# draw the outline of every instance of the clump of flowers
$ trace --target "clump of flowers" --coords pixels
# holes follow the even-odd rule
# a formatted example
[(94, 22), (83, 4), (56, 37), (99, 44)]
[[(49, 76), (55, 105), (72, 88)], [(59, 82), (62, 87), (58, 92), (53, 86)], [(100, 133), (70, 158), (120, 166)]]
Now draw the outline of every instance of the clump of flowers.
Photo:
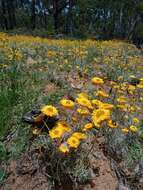
[[(45, 115), (50, 118), (54, 118), (58, 116), (59, 118), (54, 125), (53, 125), (51, 129), (45, 121), (44, 124), (48, 129), (48, 136), (54, 141), (52, 142), (56, 144), (57, 150), (65, 154), (69, 153), (70, 151), (75, 150), (89, 137), (93, 129), (99, 130), (98, 129), (106, 126), (110, 130), (121, 129), (121, 133), (127, 134), (129, 133), (134, 134), (138, 132), (138, 127), (132, 125), (121, 127), (116, 120), (116, 123), (112, 118), (114, 114), (114, 109), (121, 108), (123, 112), (124, 109), (131, 110), (132, 106), (129, 106), (127, 102), (127, 98), (123, 95), (117, 97), (115, 104), (109, 103), (110, 95), (106, 92), (97, 88), (97, 92), (94, 92), (94, 96), (91, 96), (87, 93), (82, 92), (76, 95), (75, 101), (68, 99), (63, 98), (56, 107), (51, 105), (47, 105), (41, 108), (41, 112)], [(92, 78), (92, 83), (96, 86), (102, 85), (104, 83), (103, 79), (96, 77)], [(129, 85), (124, 83), (121, 87), (123, 91), (126, 90), (132, 90)], [(135, 116), (132, 120), (135, 124), (139, 124), (139, 119)], [(38, 132), (35, 128), (33, 132), (35, 134), (39, 134), (39, 130)], [(105, 98), (106, 102), (103, 101), (103, 98)], [(58, 114), (60, 113), (65, 113), (62, 115)], [(114, 86), (114, 83), (110, 84)], [(62, 109), (62, 112), (59, 110)]]

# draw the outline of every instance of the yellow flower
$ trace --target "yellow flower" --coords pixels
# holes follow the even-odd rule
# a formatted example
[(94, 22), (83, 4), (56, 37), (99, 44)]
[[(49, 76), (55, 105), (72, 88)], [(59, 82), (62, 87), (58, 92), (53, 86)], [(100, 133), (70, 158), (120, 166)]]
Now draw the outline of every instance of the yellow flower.
[(108, 122), (108, 127), (113, 128), (117, 128), (117, 125), (112, 122), (114, 121), (110, 120)]
[(79, 108), (78, 107), (77, 111), (79, 114), (84, 115), (88, 115), (90, 113), (88, 109), (84, 108), (83, 109)]
[(113, 88), (115, 89), (119, 89), (121, 87), (118, 85), (114, 85)]
[(88, 123), (84, 125), (83, 131), (85, 131), (89, 130), (93, 128), (93, 124), (92, 123)]
[(133, 91), (137, 88), (133, 85), (129, 85), (128, 88), (129, 91)]
[(119, 76), (118, 79), (118, 81), (123, 80), (124, 77), (123, 76)]
[(84, 98), (88, 99), (88, 94), (83, 92), (78, 94), (77, 93), (78, 98)]
[(90, 101), (91, 100), (89, 100), (86, 98), (76, 98), (76, 100), (79, 105), (84, 106), (90, 109), (94, 108), (93, 107)]
[(64, 99), (63, 98), (60, 102), (62, 106), (64, 106), (66, 108), (73, 108), (74, 106), (74, 102), (70, 100)]
[[(142, 89), (143, 87), (143, 83), (139, 83), (137, 86), (137, 87)], [(142, 80), (142, 82), (143, 82), (143, 81)]]
[(106, 98), (110, 96), (104, 91), (101, 90), (97, 91), (98, 92), (94, 95), (104, 97)]
[(127, 109), (127, 105), (122, 105), (118, 104), (117, 107), (118, 108), (119, 108), (124, 111), (128, 110)]
[(134, 79), (135, 78), (137, 77), (133, 75), (130, 75), (129, 77)]
[(135, 123), (139, 123), (140, 122), (138, 118), (134, 117), (136, 118), (133, 118), (133, 122)]
[(117, 102), (121, 104), (127, 103), (126, 102), (126, 97), (123, 96), (119, 96), (121, 97), (117, 98)]
[(48, 105), (46, 106), (44, 106), (41, 110), (42, 113), (48, 116), (52, 117), (58, 115), (58, 111), (54, 106)]
[(95, 126), (106, 120), (108, 120), (110, 117), (110, 110), (102, 109), (97, 109), (93, 111), (92, 116), (93, 124), (94, 122)]
[(136, 109), (136, 107), (132, 106), (129, 105), (128, 108), (129, 113), (130, 112), (134, 112)]
[(51, 50), (49, 50), (47, 54), (49, 56), (47, 57), (52, 57), (56, 56), (56, 52)]
[(135, 133), (139, 130), (138, 129), (136, 126), (132, 125), (130, 127), (130, 131), (134, 133)]
[(85, 139), (87, 138), (86, 134), (79, 132), (74, 132), (72, 135), (72, 137), (75, 137), (80, 140)]
[(64, 153), (68, 153), (69, 151), (69, 149), (66, 143), (62, 143), (59, 148), (60, 152)]
[(110, 81), (111, 86), (112, 85), (116, 85), (117, 83), (113, 81)]
[(92, 99), (92, 104), (97, 106), (97, 107), (101, 109), (105, 109), (112, 110), (114, 106), (114, 105), (108, 103), (104, 103), (96, 99), (94, 99), (93, 101)]
[(71, 130), (71, 126), (70, 128), (69, 124), (64, 121), (59, 121), (58, 123), (57, 121), (57, 125), (56, 123), (57, 127), (59, 127), (65, 132), (70, 132)]
[(112, 110), (114, 107), (114, 105), (107, 103), (103, 103), (99, 105), (99, 108), (110, 110)]
[(95, 78), (91, 78), (93, 79), (91, 80), (93, 84), (98, 85), (99, 84), (103, 84), (104, 83), (103, 79), (102, 79), (98, 77), (93, 77)]
[(49, 135), (52, 139), (57, 138), (61, 138), (65, 131), (62, 129), (64, 128), (62, 128), (58, 126), (54, 128), (49, 131)]
[(128, 133), (129, 131), (129, 129), (128, 128), (124, 128), (122, 129), (121, 129), (123, 133)]
[(79, 139), (73, 136), (72, 136), (68, 138), (67, 141), (68, 145), (73, 148), (77, 148), (78, 147), (80, 143)]
[(92, 104), (97, 106), (98, 108), (102, 103), (102, 102), (96, 99), (93, 99), (92, 102)]
[(141, 80), (139, 84), (142, 85), (143, 85), (143, 80)]

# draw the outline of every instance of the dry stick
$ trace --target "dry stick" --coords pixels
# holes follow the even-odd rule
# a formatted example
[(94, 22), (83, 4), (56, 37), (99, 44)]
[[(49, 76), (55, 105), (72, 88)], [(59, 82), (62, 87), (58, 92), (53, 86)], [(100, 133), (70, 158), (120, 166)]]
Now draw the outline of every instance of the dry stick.
[(48, 126), (44, 120), (43, 121), (43, 122), (45, 126), (48, 130), (50, 130)]
[(56, 173), (58, 180), (58, 181), (61, 186), (61, 182), (59, 174), (59, 165), (61, 164), (59, 164), (61, 160), (61, 158), (59, 158), (57, 162)]

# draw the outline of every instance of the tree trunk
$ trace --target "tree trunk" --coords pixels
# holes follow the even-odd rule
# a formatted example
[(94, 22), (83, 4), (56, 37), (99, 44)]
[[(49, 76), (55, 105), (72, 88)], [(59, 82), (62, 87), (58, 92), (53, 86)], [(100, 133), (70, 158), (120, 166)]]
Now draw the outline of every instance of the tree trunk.
[(58, 9), (58, 0), (53, 0), (53, 14), (54, 24), (54, 28), (56, 35), (58, 32), (58, 18), (59, 14)]
[(58, 14), (56, 13), (55, 12), (53, 18), (54, 16), (54, 29), (56, 34), (58, 34)]
[(32, 0), (31, 5), (31, 25), (32, 29), (35, 29), (36, 25), (36, 9), (35, 11), (36, 0)]
[(44, 27), (47, 28), (47, 15), (45, 11), (44, 14)]
[(69, 6), (67, 18), (67, 22), (66, 33), (72, 35), (73, 35), (73, 16), (72, 11), (74, 4), (74, 0), (69, 0)]
[(2, 23), (3, 29), (9, 30), (8, 29), (8, 21), (6, 15), (6, 3), (5, 2), (7, 1), (3, 0), (2, 0), (1, 4), (2, 8), (2, 15), (3, 19)]
[(14, 0), (7, 0), (7, 11), (8, 13), (9, 27), (7, 28), (12, 29), (16, 26), (16, 22), (15, 11)]

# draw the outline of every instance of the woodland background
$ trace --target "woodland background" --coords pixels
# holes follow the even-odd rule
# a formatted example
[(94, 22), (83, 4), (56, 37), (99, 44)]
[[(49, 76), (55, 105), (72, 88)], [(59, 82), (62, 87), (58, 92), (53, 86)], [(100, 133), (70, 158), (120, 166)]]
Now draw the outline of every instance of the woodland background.
[(143, 39), (143, 0), (78, 0), (0, 0), (0, 31), (6, 31), (6, 30), (18, 33), (25, 33), (35, 35), (39, 35), (43, 37), (48, 37), (52, 36), (57, 37), (67, 37), (82, 38), (105, 39), (111, 39), (115, 38), (132, 40), (138, 44), (142, 43)]

